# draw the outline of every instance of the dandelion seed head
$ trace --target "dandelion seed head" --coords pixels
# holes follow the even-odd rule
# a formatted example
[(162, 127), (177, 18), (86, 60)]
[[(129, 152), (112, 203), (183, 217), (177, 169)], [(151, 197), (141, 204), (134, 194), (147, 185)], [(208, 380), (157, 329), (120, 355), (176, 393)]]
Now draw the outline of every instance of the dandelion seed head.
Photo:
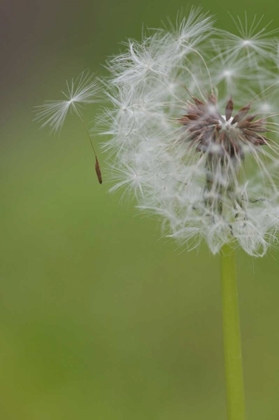
[(105, 126), (104, 133), (111, 138), (104, 144), (104, 149), (109, 152), (114, 184), (112, 191), (122, 188), (129, 193), (134, 192), (138, 201), (138, 208), (161, 217), (166, 235), (176, 240), (191, 250), (205, 240), (213, 254), (218, 253), (223, 245), (229, 242), (244, 249), (249, 255), (262, 256), (276, 240), (279, 227), (279, 195), (278, 96), (278, 42), (273, 39), (274, 33), (262, 26), (262, 19), (234, 18), (237, 34), (214, 28), (212, 18), (208, 15), (192, 10), (187, 18), (179, 20), (169, 28), (153, 29), (141, 41), (131, 40), (126, 44), (126, 50), (109, 61), (107, 65), (111, 76), (105, 84), (109, 105), (100, 118), (100, 122)]

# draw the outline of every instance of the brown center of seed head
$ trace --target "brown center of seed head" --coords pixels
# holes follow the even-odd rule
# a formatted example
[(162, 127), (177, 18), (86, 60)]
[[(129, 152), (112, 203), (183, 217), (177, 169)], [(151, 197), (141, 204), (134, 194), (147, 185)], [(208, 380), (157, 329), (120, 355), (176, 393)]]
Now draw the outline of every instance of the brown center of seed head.
[(192, 96), (192, 102), (188, 101), (186, 112), (179, 121), (187, 129), (188, 139), (196, 150), (211, 155), (216, 155), (238, 159), (243, 157), (243, 146), (255, 146), (266, 145), (269, 140), (262, 134), (267, 131), (266, 126), (266, 120), (262, 118), (257, 119), (257, 115), (249, 115), (251, 104), (246, 105), (242, 108), (233, 116), (233, 110), (234, 106), (231, 97), (227, 102), (225, 109), (225, 114), (221, 115), (217, 108), (217, 99), (212, 93), (205, 102), (202, 101), (197, 98)]

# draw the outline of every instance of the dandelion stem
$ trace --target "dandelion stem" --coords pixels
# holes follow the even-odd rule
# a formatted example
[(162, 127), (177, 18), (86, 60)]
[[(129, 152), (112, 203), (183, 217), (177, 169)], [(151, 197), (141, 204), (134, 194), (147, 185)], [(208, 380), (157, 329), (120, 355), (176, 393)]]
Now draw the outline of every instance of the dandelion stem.
[(245, 420), (245, 403), (242, 361), (241, 338), (239, 317), (238, 302), (237, 280), (234, 251), (229, 244), (223, 246), (221, 256), (221, 271), (222, 293), (223, 319), (223, 330), (224, 350), (227, 404), (228, 420)]

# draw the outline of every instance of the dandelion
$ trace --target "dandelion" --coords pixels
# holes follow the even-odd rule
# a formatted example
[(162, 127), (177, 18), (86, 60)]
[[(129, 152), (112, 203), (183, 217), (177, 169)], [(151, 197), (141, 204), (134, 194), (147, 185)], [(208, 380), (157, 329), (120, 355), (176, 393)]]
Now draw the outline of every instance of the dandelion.
[(36, 115), (35, 120), (41, 123), (41, 127), (49, 126), (52, 132), (59, 132), (63, 126), (67, 115), (71, 111), (78, 116), (86, 131), (95, 157), (95, 170), (99, 183), (102, 184), (102, 176), (100, 166), (94, 145), (88, 129), (87, 129), (82, 117), (82, 108), (86, 105), (99, 102), (100, 98), (100, 84), (88, 70), (86, 70), (79, 75), (76, 79), (71, 79), (71, 81), (66, 81), (66, 91), (61, 93), (66, 99), (50, 101), (50, 100), (41, 105), (35, 107)]
[(108, 64), (112, 77), (107, 83), (107, 97), (111, 104), (102, 119), (111, 138), (104, 146), (111, 154), (111, 164), (115, 170), (114, 176), (119, 178), (119, 185), (135, 191), (139, 208), (162, 216), (169, 235), (192, 249), (204, 238), (213, 254), (218, 253), (224, 244), (229, 243), (242, 247), (249, 255), (262, 256), (274, 241), (279, 227), (279, 205), (278, 182), (279, 152), (276, 138), (278, 114), (275, 105), (278, 96), (277, 43), (262, 30), (257, 33), (260, 23), (253, 19), (249, 30), (247, 15), (242, 25), (240, 18), (236, 20), (240, 34), (236, 35), (213, 28), (213, 20), (207, 15), (203, 15), (192, 10), (188, 19), (184, 19), (169, 31), (165, 29), (154, 30), (140, 42), (129, 41), (125, 52), (112, 59)]
[[(234, 19), (238, 34), (215, 29), (213, 20), (208, 14), (192, 9), (188, 17), (179, 21), (169, 29), (153, 29), (139, 42), (130, 39), (126, 44), (126, 50), (108, 61), (109, 78), (103, 81), (108, 106), (99, 118), (104, 127), (102, 133), (110, 137), (103, 147), (109, 153), (114, 183), (111, 191), (123, 188), (136, 196), (139, 208), (161, 217), (167, 236), (172, 237), (190, 249), (197, 247), (204, 239), (213, 254), (221, 253), (222, 280), (223, 326), (228, 412), (229, 420), (245, 420), (245, 409), (234, 249), (240, 247), (251, 256), (262, 257), (271, 245), (276, 243), (279, 226), (279, 148), (278, 143), (279, 43), (256, 16), (249, 25), (248, 17)], [(96, 101), (99, 89), (95, 81), (83, 73), (77, 80), (67, 84), (66, 100), (47, 103), (38, 108), (37, 119), (54, 131), (59, 131), (70, 109), (81, 118), (81, 106)], [(98, 161), (96, 156), (96, 172), (101, 183), (101, 176)]]
[(273, 33), (261, 28), (262, 22), (254, 18), (250, 25), (246, 14), (243, 23), (240, 18), (234, 20), (238, 31), (237, 35), (213, 28), (213, 18), (192, 9), (188, 18), (179, 22), (169, 30), (163, 29), (153, 30), (139, 42), (129, 40), (126, 51), (110, 60), (108, 66), (111, 76), (106, 84), (109, 106), (100, 120), (105, 126), (105, 134), (110, 136), (104, 147), (110, 154), (113, 179), (118, 179), (111, 191), (124, 187), (127, 192), (134, 192), (138, 201), (138, 207), (161, 217), (168, 236), (176, 239), (190, 249), (197, 247), (205, 239), (213, 255), (221, 251), (223, 312), (223, 327), (227, 392), (228, 416), (229, 420), (245, 420), (245, 410), (235, 264), (233, 250), (238, 246), (252, 256), (263, 256), (275, 241), (279, 225), (279, 187), (278, 183), (279, 165), (278, 130), (278, 42), (272, 39)]

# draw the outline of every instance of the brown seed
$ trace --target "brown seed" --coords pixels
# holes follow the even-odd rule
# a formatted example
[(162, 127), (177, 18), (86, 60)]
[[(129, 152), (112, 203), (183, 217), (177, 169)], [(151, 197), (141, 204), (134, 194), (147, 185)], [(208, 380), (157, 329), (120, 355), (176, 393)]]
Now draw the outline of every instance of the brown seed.
[(96, 156), (95, 166), (95, 170), (99, 183), (102, 184), (102, 176), (100, 167), (99, 162)]
[(230, 98), (227, 103), (225, 110), (226, 121), (227, 121), (231, 118), (233, 110), (233, 102), (231, 98)]

